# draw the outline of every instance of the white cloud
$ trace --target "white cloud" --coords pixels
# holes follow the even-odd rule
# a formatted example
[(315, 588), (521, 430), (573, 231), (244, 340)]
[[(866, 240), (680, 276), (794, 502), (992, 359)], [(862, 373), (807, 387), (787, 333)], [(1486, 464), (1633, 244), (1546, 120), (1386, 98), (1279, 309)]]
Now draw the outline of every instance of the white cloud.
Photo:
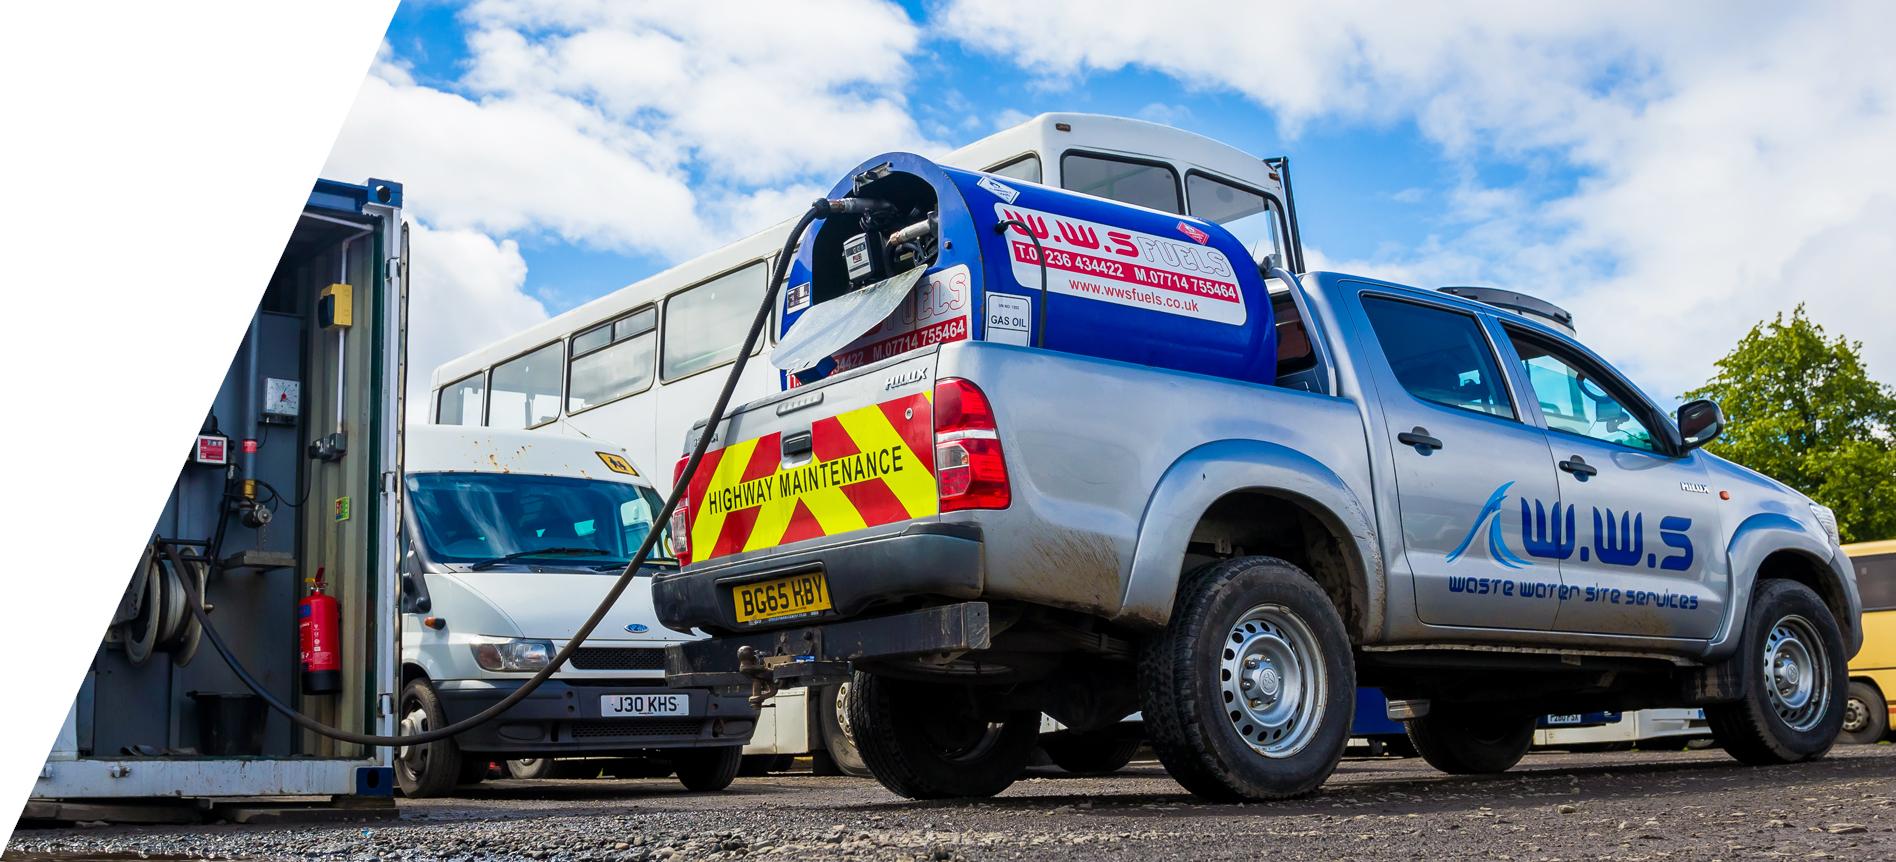
[(540, 303), (523, 292), (528, 269), (514, 240), (498, 240), (477, 231), (462, 229), (437, 229), (411, 220), (410, 245), (411, 265), (408, 400), (408, 421), (429, 421), (429, 385), (433, 368), (478, 346), (490, 343), (548, 318), (548, 312)]
[(1316, 123), (1413, 122), (1449, 154), (1466, 159), (1555, 159), (1584, 174), (1576, 189), (1550, 201), (1463, 180), (1442, 199), (1451, 231), (1412, 248), (1336, 266), (1435, 284), (1483, 280), (1508, 284), (1569, 305), (1588, 340), (1666, 398), (1705, 379), (1712, 361), (1755, 321), (1803, 300), (1828, 327), (1864, 340), (1871, 372), (1896, 379), (1896, 341), (1886, 334), (1895, 315), (1896, 170), (1886, 163), (1896, 148), (1896, 56), (1883, 43), (1896, 24), (1896, 5), (1865, 3), (1796, 7), (1775, 5), (1462, 3), (1407, 7), (1341, 2), (1320, 5), (1176, 3), (1159, 10), (1131, 0), (1021, 4), (989, 0), (951, 0), (939, 13), (946, 30), (970, 45), (1054, 79), (1132, 66), (1164, 72), (1190, 87), (1236, 91), (1273, 110), (1293, 130)]
[[(898, 6), (878, 0), (830, 0), (808, 4), (752, 3), (720, 5), (713, 14), (693, 4), (485, 0), (462, 10), (470, 54), (461, 79), (443, 88), (418, 83), (399, 54), (388, 47), (363, 86), (324, 170), (329, 177), (389, 177), (404, 182), (410, 214), (432, 227), (415, 237), (414, 379), (424, 380), (436, 364), (517, 331), (547, 314), (532, 292), (515, 237), (550, 237), (571, 244), (673, 260), (686, 259), (793, 215), (851, 165), (887, 149), (945, 150), (918, 129), (903, 100), (921, 32)], [(847, 22), (847, 41), (838, 41), (838, 21)]]

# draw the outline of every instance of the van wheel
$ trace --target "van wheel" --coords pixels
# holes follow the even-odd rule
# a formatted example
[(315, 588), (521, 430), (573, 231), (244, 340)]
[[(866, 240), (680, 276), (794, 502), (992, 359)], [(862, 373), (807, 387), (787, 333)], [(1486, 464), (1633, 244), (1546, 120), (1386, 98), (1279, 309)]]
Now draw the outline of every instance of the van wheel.
[(1431, 766), (1445, 773), (1461, 775), (1502, 773), (1515, 766), (1531, 747), (1536, 717), (1494, 712), (1492, 708), (1450, 704), (1436, 704), (1426, 716), (1405, 722), (1409, 739), (1417, 752)]
[(1744, 689), (1740, 700), (1706, 706), (1706, 718), (1718, 743), (1737, 760), (1752, 765), (1774, 765), (1820, 758), (1836, 741), (1845, 717), (1846, 660), (1840, 630), (1830, 611), (1809, 587), (1793, 581), (1772, 579), (1762, 582), (1753, 598), (1734, 663)]
[(742, 762), (742, 746), (684, 749), (672, 754), (672, 765), (678, 779), (688, 790), (702, 792), (718, 791), (727, 788), (737, 776)]
[(1085, 733), (1066, 731), (1044, 737), (1040, 745), (1055, 765), (1068, 773), (1091, 776), (1112, 774), (1127, 766), (1133, 759), (1141, 742), (1138, 736), (1126, 733), (1117, 728)]
[(1339, 763), (1351, 729), (1356, 685), (1351, 647), (1341, 618), (1326, 594), (1306, 573), (1281, 559), (1254, 556), (1221, 560), (1195, 572), (1186, 579), (1168, 627), (1141, 647), (1139, 674), (1145, 730), (1161, 762), (1174, 779), (1195, 795), (1218, 800), (1266, 800), (1291, 798), (1315, 792)]
[(1011, 711), (998, 715), (985, 714), (960, 686), (909, 682), (858, 672), (854, 675), (847, 700), (850, 724), (858, 751), (871, 774), (888, 790), (910, 799), (928, 799), (994, 796), (1011, 785), (1025, 770), (1038, 738), (1039, 714), (1029, 711)]
[[(463, 756), (453, 739), (443, 739), (430, 743), (399, 747), (393, 762), (398, 786), (406, 797), (414, 798), (450, 795), (463, 778)], [(399, 733), (404, 736), (424, 732), (448, 723), (436, 693), (426, 679), (415, 679), (403, 688), (401, 699)]]
[(1840, 739), (1848, 744), (1874, 744), (1881, 741), (1889, 731), (1888, 708), (1885, 700), (1875, 687), (1865, 682), (1854, 680), (1849, 683), (1844, 719)]
[(871, 774), (854, 740), (848, 712), (852, 687), (849, 682), (819, 689), (815, 692), (821, 734), (828, 760), (834, 771), (826, 770), (824, 774), (838, 774), (865, 778)]

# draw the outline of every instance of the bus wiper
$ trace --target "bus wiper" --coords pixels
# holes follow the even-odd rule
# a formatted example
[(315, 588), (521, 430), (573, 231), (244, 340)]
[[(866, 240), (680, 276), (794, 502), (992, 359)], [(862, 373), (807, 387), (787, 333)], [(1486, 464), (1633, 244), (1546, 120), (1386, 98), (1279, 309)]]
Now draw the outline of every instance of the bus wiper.
[(566, 546), (553, 547), (525, 550), (473, 563), (468, 567), (472, 571), (481, 571), (495, 566), (525, 558), (544, 556), (589, 555), (605, 555), (604, 549), (593, 547)]

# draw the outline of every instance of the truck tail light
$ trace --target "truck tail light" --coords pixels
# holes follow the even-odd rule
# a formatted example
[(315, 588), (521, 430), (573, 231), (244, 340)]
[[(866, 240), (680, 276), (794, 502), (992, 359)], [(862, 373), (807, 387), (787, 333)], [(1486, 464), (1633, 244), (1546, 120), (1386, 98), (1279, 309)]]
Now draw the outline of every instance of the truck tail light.
[(993, 412), (984, 394), (971, 382), (956, 377), (937, 380), (934, 390), (935, 463), (941, 511), (1008, 508), (1011, 500), (1007, 471)]
[(688, 454), (680, 457), (675, 466), (673, 488), (679, 498), (670, 519), (670, 539), (673, 554), (681, 566), (690, 564), (689, 529), (688, 511), (690, 506), (688, 491), (679, 481), (682, 477), (690, 456)]

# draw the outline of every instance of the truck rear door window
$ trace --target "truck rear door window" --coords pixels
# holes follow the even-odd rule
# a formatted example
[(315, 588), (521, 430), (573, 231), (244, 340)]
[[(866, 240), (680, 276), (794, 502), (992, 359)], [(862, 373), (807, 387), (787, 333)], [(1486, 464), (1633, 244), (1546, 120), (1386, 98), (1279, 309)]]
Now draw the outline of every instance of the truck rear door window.
[(1445, 406), (1508, 418), (1516, 417), (1495, 357), (1474, 316), (1442, 308), (1391, 299), (1364, 296), (1363, 305), (1378, 340), (1397, 380), (1415, 398)]
[(533, 428), (558, 418), (562, 371), (562, 343), (555, 342), (496, 366), (492, 371), (488, 426), (501, 428)]
[(449, 384), (441, 389), (435, 420), (437, 424), (477, 426), (481, 425), (484, 390), (483, 374), (477, 373)]
[(567, 413), (573, 413), (646, 390), (654, 379), (657, 338), (656, 309), (648, 307), (632, 314), (584, 331), (574, 336), (568, 370)]
[(760, 262), (712, 279), (673, 295), (666, 300), (663, 328), (661, 370), (663, 379), (669, 381), (721, 365), (734, 360), (763, 296), (766, 274)]
[(1284, 265), (1278, 213), (1270, 198), (1262, 193), (1195, 172), (1187, 173), (1186, 185), (1189, 214), (1222, 225), (1251, 251), (1254, 259), (1261, 260), (1264, 255), (1272, 255), (1280, 265)]
[(1068, 153), (1062, 157), (1062, 187), (1074, 191), (1173, 213), (1183, 213), (1177, 172), (1167, 165), (1090, 154)]

